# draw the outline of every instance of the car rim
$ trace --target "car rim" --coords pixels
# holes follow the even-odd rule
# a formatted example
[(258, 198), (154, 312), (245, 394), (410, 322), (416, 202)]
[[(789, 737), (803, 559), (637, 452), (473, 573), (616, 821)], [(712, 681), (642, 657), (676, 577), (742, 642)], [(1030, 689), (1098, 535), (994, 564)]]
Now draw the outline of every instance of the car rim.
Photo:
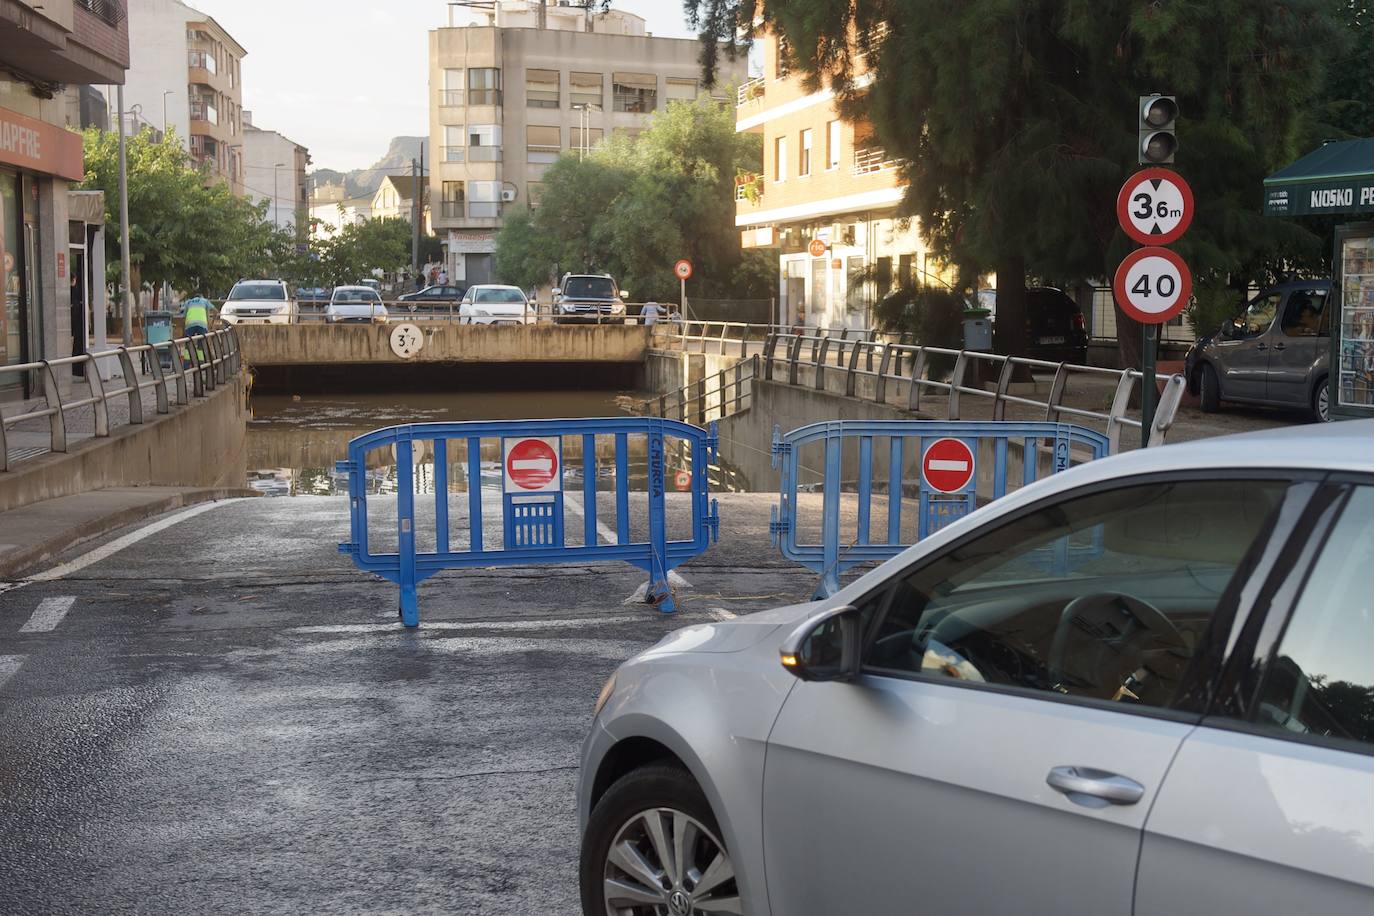
[(1327, 421), (1329, 410), (1329, 390), (1325, 382), (1319, 390), (1317, 397), (1317, 410), (1318, 416), (1321, 421)]
[(721, 843), (700, 822), (682, 812), (666, 808), (656, 808), (636, 814), (619, 829), (607, 853), (603, 886), (607, 916), (715, 916), (719, 914), (743, 914), (733, 867)]

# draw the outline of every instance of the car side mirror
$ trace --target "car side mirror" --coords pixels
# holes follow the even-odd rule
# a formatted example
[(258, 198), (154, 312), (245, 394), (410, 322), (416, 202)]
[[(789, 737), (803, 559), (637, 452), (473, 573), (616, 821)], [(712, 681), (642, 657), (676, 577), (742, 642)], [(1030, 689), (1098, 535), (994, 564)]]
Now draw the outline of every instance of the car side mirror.
[(551, 292), (552, 299), (556, 301), (562, 297), (562, 291), (558, 288), (554, 288)]
[(630, 292), (623, 289), (619, 291), (619, 297), (623, 300), (629, 300), (630, 296)]
[(841, 606), (809, 619), (785, 641), (780, 651), (780, 659), (783, 667), (800, 679), (808, 681), (851, 681), (859, 674), (861, 649), (860, 612), (854, 606)]

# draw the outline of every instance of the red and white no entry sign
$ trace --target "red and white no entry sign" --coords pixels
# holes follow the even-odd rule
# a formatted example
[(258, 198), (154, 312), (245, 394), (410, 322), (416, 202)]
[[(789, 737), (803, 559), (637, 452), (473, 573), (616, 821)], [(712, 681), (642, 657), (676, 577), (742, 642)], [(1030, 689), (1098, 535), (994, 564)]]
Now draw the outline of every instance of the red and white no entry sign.
[(1116, 208), (1120, 226), (1132, 240), (1145, 245), (1166, 245), (1175, 241), (1185, 233), (1192, 221), (1195, 207), (1193, 193), (1187, 182), (1175, 172), (1162, 168), (1147, 168), (1129, 177), (1119, 192)]
[(943, 438), (935, 441), (925, 450), (922, 462), (922, 471), (925, 482), (930, 488), (943, 493), (952, 493), (964, 491), (972, 480), (975, 472), (975, 460), (973, 452), (963, 440), (952, 438)]
[(559, 438), (524, 438), (503, 440), (504, 450), (505, 492), (548, 492), (561, 490), (560, 443)]
[(1175, 317), (1183, 311), (1191, 296), (1192, 282), (1191, 272), (1181, 257), (1171, 250), (1157, 247), (1148, 247), (1135, 250), (1123, 260), (1116, 273), (1113, 287), (1117, 303), (1129, 316), (1144, 324), (1161, 324)]
[(674, 269), (675, 276), (684, 281), (691, 278), (693, 274), (693, 264), (688, 260), (682, 259), (676, 262)]

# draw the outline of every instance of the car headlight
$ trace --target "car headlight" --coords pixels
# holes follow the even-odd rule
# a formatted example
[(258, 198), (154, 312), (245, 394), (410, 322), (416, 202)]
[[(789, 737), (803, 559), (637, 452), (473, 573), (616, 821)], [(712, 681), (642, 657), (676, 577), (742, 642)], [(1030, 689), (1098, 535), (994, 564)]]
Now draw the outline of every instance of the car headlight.
[(612, 306), (612, 314), (624, 314), (626, 309), (624, 302), (616, 301)]
[(616, 685), (617, 674), (613, 673), (607, 680), (602, 687), (597, 698), (594, 709), (594, 718), (599, 714), (614, 693)]

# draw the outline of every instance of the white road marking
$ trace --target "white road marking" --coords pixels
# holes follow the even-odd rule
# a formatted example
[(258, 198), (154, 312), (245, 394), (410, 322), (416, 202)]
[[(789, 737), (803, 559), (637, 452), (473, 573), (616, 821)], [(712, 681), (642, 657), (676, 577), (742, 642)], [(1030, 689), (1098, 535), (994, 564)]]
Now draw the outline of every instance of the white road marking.
[[(612, 544), (618, 544), (618, 533), (603, 523), (598, 516), (596, 523), (596, 530), (605, 543)], [(565, 506), (584, 518), (586, 517), (584, 505), (578, 498), (570, 493), (565, 492), (564, 497)]]
[[(440, 621), (423, 623), (421, 629), (443, 631), (490, 630), (529, 630), (546, 628), (567, 629), (600, 624), (647, 621), (657, 618), (645, 615), (608, 616), (541, 620), (471, 621)], [(286, 632), (303, 635), (324, 634), (347, 634), (397, 631), (399, 625), (395, 622), (376, 624), (356, 624), (316, 625), (291, 628)]]
[(930, 470), (941, 471), (967, 471), (969, 468), (969, 462), (961, 460), (953, 460), (931, 459), (927, 461), (927, 465)]
[(21, 655), (0, 655), (0, 687), (2, 687), (21, 667), (26, 657)]
[(726, 621), (736, 619), (738, 615), (722, 607), (713, 607), (708, 609), (707, 614), (713, 618), (720, 621)]
[(226, 504), (240, 500), (234, 499), (199, 504), (159, 520), (101, 546), (75, 559), (46, 571), (29, 576), (27, 581), (55, 581), (86, 568), (178, 523)]
[(53, 630), (61, 623), (76, 600), (75, 596), (48, 597), (42, 600), (30, 618), (20, 629), (19, 633), (49, 632)]

